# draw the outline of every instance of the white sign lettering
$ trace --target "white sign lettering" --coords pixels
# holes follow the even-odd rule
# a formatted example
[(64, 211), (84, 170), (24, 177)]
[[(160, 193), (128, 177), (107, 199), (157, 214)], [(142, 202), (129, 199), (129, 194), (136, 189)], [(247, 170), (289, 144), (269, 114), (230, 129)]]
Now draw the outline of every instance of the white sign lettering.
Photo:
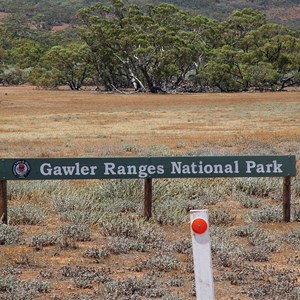
[(80, 166), (80, 162), (76, 162), (74, 165), (68, 166), (53, 166), (49, 163), (43, 163), (40, 167), (40, 173), (44, 176), (53, 176), (51, 175), (58, 176), (73, 176), (71, 175), (79, 176), (83, 175), (84, 176), (91, 175), (95, 175), (95, 171), (97, 168), (97, 166)]
[(252, 174), (250, 173), (255, 172), (256, 172), (260, 174), (263, 173), (283, 173), (282, 166), (282, 164), (280, 164), (275, 160), (271, 162), (273, 163), (265, 164), (258, 164), (254, 161), (246, 161), (246, 173)]
[(171, 174), (225, 174), (238, 174), (239, 170), (238, 161), (234, 161), (233, 164), (224, 164), (226, 165), (219, 164), (215, 164), (213, 165), (209, 164), (205, 164), (201, 161), (200, 160), (199, 164), (194, 163), (190, 164), (182, 164), (182, 162), (171, 162), (172, 169), (171, 170)]

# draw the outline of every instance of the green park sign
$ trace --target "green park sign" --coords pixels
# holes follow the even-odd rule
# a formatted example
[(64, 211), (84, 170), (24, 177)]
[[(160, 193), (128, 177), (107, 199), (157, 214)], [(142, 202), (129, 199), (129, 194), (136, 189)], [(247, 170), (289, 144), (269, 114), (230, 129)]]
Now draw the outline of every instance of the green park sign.
[(296, 175), (296, 160), (295, 156), (210, 156), (178, 157), (124, 157), (102, 158), (5, 158), (0, 160), (0, 180), (31, 180), (76, 179), (127, 179), (140, 178), (144, 179), (149, 178), (184, 178), (225, 177), (283, 177)]

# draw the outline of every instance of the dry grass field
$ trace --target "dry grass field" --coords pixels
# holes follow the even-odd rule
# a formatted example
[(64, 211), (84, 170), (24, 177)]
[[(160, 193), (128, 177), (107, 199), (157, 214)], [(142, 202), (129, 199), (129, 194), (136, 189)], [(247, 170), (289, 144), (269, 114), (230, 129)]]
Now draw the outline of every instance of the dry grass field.
[[(8, 182), (9, 212), (9, 227), (0, 225), (0, 299), (21, 300), (35, 299), (78, 300), (146, 299), (185, 300), (195, 299), (189, 220), (189, 208), (209, 208), (210, 216), (216, 299), (265, 299), (300, 300), (300, 186), (298, 177), (293, 179), (292, 206), (293, 223), (283, 223), (281, 206), (282, 178), (154, 180), (153, 201), (153, 216), (148, 222), (142, 218), (143, 180)], [(38, 89), (29, 87), (0, 87), (0, 157), (78, 157), (180, 155), (251, 155), (300, 154), (300, 92), (264, 93), (163, 95), (141, 94), (101, 94), (91, 91), (76, 92)]]

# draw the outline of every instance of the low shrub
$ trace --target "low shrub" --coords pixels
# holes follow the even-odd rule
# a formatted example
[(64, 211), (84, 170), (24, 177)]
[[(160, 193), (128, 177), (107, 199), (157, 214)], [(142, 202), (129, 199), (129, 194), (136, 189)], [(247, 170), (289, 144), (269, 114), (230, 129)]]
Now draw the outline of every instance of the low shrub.
[(11, 225), (45, 225), (46, 215), (45, 211), (39, 208), (34, 205), (27, 203), (29, 204), (18, 204), (11, 207), (8, 213), (9, 221)]
[(104, 259), (105, 258), (109, 256), (109, 252), (106, 248), (100, 249), (92, 247), (84, 251), (83, 256), (85, 257), (92, 258), (98, 263)]
[(20, 242), (20, 237), (23, 232), (20, 228), (12, 226), (9, 226), (5, 224), (0, 223), (0, 245), (9, 244), (19, 244)]
[(48, 282), (35, 280), (31, 282), (22, 281), (14, 277), (0, 277), (0, 299), (17, 300), (29, 300), (36, 299), (39, 293), (50, 293), (50, 287)]
[(247, 195), (244, 193), (239, 193), (237, 197), (237, 199), (241, 204), (244, 208), (259, 208), (261, 205), (261, 200), (259, 198)]
[(191, 238), (182, 238), (177, 240), (176, 240), (173, 245), (173, 250), (177, 252), (178, 253), (182, 253), (187, 254), (192, 252), (192, 245)]
[(91, 233), (90, 229), (87, 225), (81, 224), (68, 224), (63, 226), (59, 229), (59, 233), (68, 237), (76, 241), (90, 241), (91, 239)]
[(281, 271), (283, 272), (278, 272), (272, 275), (269, 275), (268, 282), (254, 283), (256, 284), (251, 283), (249, 288), (247, 290), (243, 289), (245, 294), (254, 299), (262, 300), (265, 299), (270, 299), (293, 300), (299, 300), (297, 293), (298, 293), (297, 281), (297, 277), (285, 271)]
[(219, 208), (213, 209), (209, 211), (209, 218), (210, 224), (215, 225), (219, 225), (217, 226), (224, 225), (229, 225), (233, 223), (236, 218), (236, 217), (229, 208), (221, 207)]
[(257, 230), (252, 230), (249, 234), (247, 238), (250, 244), (251, 245), (256, 246), (263, 247), (264, 251), (267, 253), (273, 252), (277, 250), (279, 246), (278, 239), (269, 232), (266, 231), (259, 228), (255, 229)]
[(116, 237), (129, 238), (133, 238), (137, 241), (145, 244), (152, 248), (162, 248), (166, 245), (164, 236), (158, 226), (145, 221), (144, 219), (135, 216), (129, 215), (116, 215), (102, 220), (100, 224), (104, 235), (109, 236)]
[(111, 281), (109, 274), (110, 273), (109, 269), (103, 268), (96, 269), (96, 268), (77, 265), (73, 267), (69, 265), (62, 267), (62, 276), (70, 278), (73, 278), (75, 287), (80, 288), (91, 288), (93, 283), (105, 283)]
[(300, 229), (298, 228), (292, 228), (294, 229), (290, 229), (283, 237), (283, 240), (287, 242), (287, 243), (292, 245), (295, 246), (300, 244)]
[(270, 223), (277, 222), (281, 222), (283, 218), (282, 207), (276, 206), (267, 206), (267, 205), (259, 209), (254, 209), (249, 212), (245, 216), (247, 220), (251, 222)]
[(172, 255), (160, 254), (162, 255), (157, 255), (154, 257), (141, 262), (141, 266), (144, 268), (148, 268), (153, 269), (153, 268), (159, 271), (169, 272), (173, 270), (177, 270), (179, 268), (180, 264), (180, 262)]
[(60, 237), (56, 234), (40, 234), (38, 235), (34, 235), (32, 238), (31, 246), (37, 250), (42, 250), (43, 247), (55, 245), (57, 244)]
[(233, 182), (235, 191), (243, 191), (246, 195), (261, 197), (273, 196), (272, 195), (280, 192), (281, 191), (282, 183), (280, 178), (272, 177), (265, 178), (263, 177), (247, 177), (243, 178), (235, 178)]
[(114, 254), (128, 253), (131, 251), (145, 252), (151, 248), (151, 246), (149, 243), (145, 243), (142, 241), (138, 241), (133, 239), (125, 238), (119, 237), (121, 238), (113, 238), (109, 241), (108, 246), (109, 251), (113, 253)]
[(146, 278), (144, 279), (139, 279), (130, 277), (123, 280), (114, 280), (110, 281), (105, 284), (105, 292), (107, 299), (117, 300), (120, 299), (143, 299), (140, 297), (145, 297), (145, 299), (155, 298), (162, 297), (164, 294), (161, 288), (157, 284), (156, 280)]

